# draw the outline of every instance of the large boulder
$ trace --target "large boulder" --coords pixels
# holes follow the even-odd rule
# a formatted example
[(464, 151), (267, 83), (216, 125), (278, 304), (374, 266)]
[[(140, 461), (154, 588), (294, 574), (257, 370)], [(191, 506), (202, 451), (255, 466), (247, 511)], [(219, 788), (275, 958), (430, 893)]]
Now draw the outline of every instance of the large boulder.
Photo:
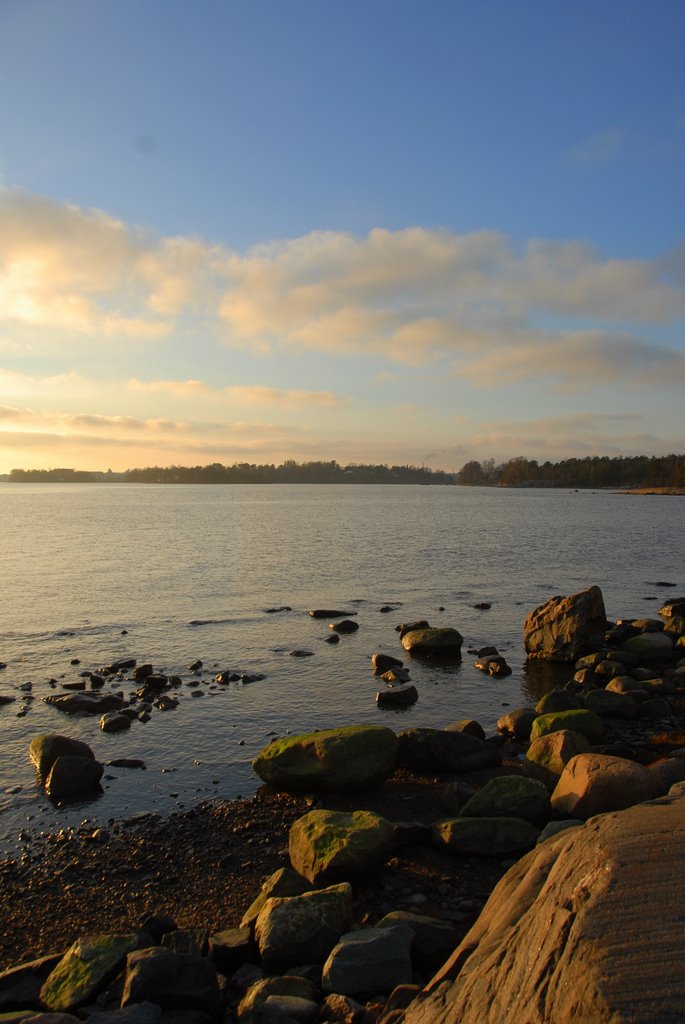
[(559, 815), (575, 818), (586, 819), (595, 815), (626, 808), (660, 795), (661, 786), (658, 778), (645, 767), (633, 761), (618, 757), (590, 752), (577, 755), (568, 762), (552, 794), (551, 801), (553, 810)]
[(297, 964), (323, 962), (340, 938), (351, 927), (353, 910), (351, 884), (342, 883), (319, 890), (310, 891), (299, 896), (269, 898), (257, 918), (255, 928), (255, 935), (263, 965), (267, 971), (286, 971)]
[(67, 756), (75, 756), (95, 760), (93, 751), (85, 742), (58, 734), (42, 734), (34, 738), (29, 745), (29, 756), (42, 780), (46, 779), (54, 763), (58, 757)]
[(373, 787), (383, 782), (395, 767), (398, 743), (396, 735), (391, 729), (380, 726), (349, 726), (277, 739), (265, 747), (253, 762), (253, 768), (259, 777), (276, 788), (288, 791), (348, 792)]
[(313, 810), (296, 821), (291, 827), (289, 835), (289, 856), (294, 869), (315, 885), (328, 884), (362, 878), (380, 871), (394, 847), (395, 835), (393, 826), (383, 818), (369, 811), (358, 811), (347, 813), (324, 810)]
[(550, 803), (548, 791), (543, 783), (532, 778), (511, 775), (497, 777), (491, 780), (471, 798), (466, 803), (462, 808), (459, 817), (507, 817), (520, 818), (538, 826), (545, 824), (550, 818)]
[(412, 968), (410, 951), (414, 936), (412, 929), (403, 924), (388, 928), (369, 928), (348, 933), (342, 936), (339, 944), (335, 946), (324, 965), (322, 984), (323, 990), (350, 996), (359, 996), (371, 993), (389, 992), (398, 985), (412, 982)]
[(439, 773), (459, 773), (499, 765), (501, 761), (501, 755), (496, 747), (463, 732), (423, 728), (412, 728), (399, 733), (398, 763), (417, 771), (430, 774)]
[(404, 649), (410, 653), (427, 657), (440, 655), (449, 656), (459, 655), (463, 642), (463, 637), (457, 630), (451, 627), (429, 627), (411, 629), (401, 635), (401, 642)]
[(523, 762), (524, 774), (543, 783), (549, 791), (553, 791), (567, 763), (578, 754), (590, 752), (591, 746), (590, 741), (583, 734), (567, 730), (561, 730), (538, 737), (530, 744)]
[(433, 843), (437, 848), (453, 854), (462, 855), (497, 856), (527, 850), (537, 842), (540, 830), (521, 818), (511, 817), (458, 817), (439, 821), (434, 823), (431, 830)]
[(555, 596), (529, 614), (524, 623), (524, 641), (526, 651), (530, 659), (565, 662), (572, 662), (600, 646), (607, 627), (607, 622), (602, 593), (599, 587), (593, 586), (588, 589), (567, 597)]
[[(404, 1024), (498, 1024), (513, 1020), (534, 1024), (657, 1024), (682, 1020), (685, 1003), (685, 932), (682, 926), (685, 908), (685, 793), (604, 816), (583, 828), (571, 829), (537, 847), (514, 865), (495, 888), (483, 912), (445, 966), (407, 1010)], [(655, 870), (655, 851), (667, 851), (668, 871)]]
[(67, 1013), (92, 1002), (120, 971), (126, 960), (127, 955), (138, 948), (139, 938), (137, 934), (107, 934), (85, 936), (76, 941), (65, 954), (46, 979), (40, 991), (41, 1005), (50, 1012)]
[(646, 632), (625, 641), (622, 645), (622, 650), (637, 655), (641, 662), (660, 661), (671, 657), (674, 647), (674, 640), (665, 632)]

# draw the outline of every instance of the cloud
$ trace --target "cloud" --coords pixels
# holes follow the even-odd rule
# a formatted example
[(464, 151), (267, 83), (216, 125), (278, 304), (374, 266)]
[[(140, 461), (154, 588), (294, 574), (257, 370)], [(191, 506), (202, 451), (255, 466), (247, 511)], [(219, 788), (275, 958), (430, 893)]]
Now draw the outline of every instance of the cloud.
[[(113, 353), (113, 339), (160, 343), (173, 332), (174, 342), (195, 345), (201, 336), (253, 352), (322, 353), (332, 358), (373, 357), (398, 365), (457, 362), (464, 378), (481, 382), (490, 370), (511, 381), (546, 375), (572, 387), (582, 378), (577, 363), (580, 357), (600, 382), (625, 380), (626, 370), (612, 359), (619, 357), (645, 381), (680, 377), (680, 350), (653, 344), (643, 326), (673, 324), (685, 317), (685, 286), (678, 249), (658, 260), (605, 258), (583, 241), (534, 239), (519, 247), (499, 231), (483, 230), (460, 235), (443, 228), (374, 229), (363, 236), (323, 230), (294, 239), (271, 241), (241, 253), (191, 237), (165, 238), (94, 210), (86, 210), (13, 189), (0, 191), (0, 322), (44, 333), (60, 329), (60, 349), (67, 350), (74, 336)], [(337, 407), (347, 400), (328, 391), (253, 390), (249, 385), (227, 396), (238, 402)], [(131, 379), (128, 391), (212, 398), (218, 390), (198, 380), (145, 382)], [(553, 321), (556, 329), (543, 334), (539, 325)], [(616, 129), (603, 141), (617, 141)]]
[(592, 330), (556, 333), (532, 332), (515, 345), (496, 348), (481, 358), (459, 368), (457, 374), (479, 386), (492, 386), (494, 380), (503, 383), (551, 380), (562, 390), (586, 390), (592, 387), (620, 382), (629, 387), (652, 385), (680, 387), (685, 381), (685, 352), (659, 345), (649, 344), (631, 335)]
[(337, 395), (329, 391), (312, 391), (296, 389), (283, 389), (262, 385), (246, 385), (218, 388), (197, 380), (176, 381), (162, 380), (145, 382), (132, 378), (126, 383), (130, 391), (145, 393), (166, 393), (180, 398), (200, 396), (205, 398), (228, 399), (237, 404), (265, 404), (284, 407), (300, 407), (307, 406), (333, 408), (342, 408), (348, 406), (351, 401), (349, 397)]
[(623, 129), (613, 126), (597, 133), (584, 140), (571, 150), (571, 156), (576, 163), (587, 166), (606, 162), (612, 159), (619, 151), (623, 143), (625, 134)]

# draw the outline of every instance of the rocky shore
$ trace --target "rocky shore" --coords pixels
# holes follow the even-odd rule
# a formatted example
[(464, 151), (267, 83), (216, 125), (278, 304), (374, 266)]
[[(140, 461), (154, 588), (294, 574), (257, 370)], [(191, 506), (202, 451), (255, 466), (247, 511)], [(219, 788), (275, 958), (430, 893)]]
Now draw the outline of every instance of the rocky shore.
[[(407, 729), (397, 735), (384, 727), (352, 727), (273, 741), (257, 757), (254, 770), (267, 783), (252, 800), (207, 804), (163, 820), (150, 814), (94, 830), (86, 826), (43, 837), (26, 837), (22, 856), (0, 863), (0, 912), (5, 925), (1, 939), (0, 1010), (13, 1023), (46, 1011), (106, 1024), (129, 1021), (204, 1024), (223, 1019), (249, 1022), (343, 1020), (365, 1022), (497, 1020), (492, 993), (504, 985), (492, 944), (525, 926), (535, 935), (532, 892), (566, 856), (576, 903), (581, 858), (597, 842), (607, 844), (591, 864), (607, 863), (605, 850), (625, 847), (621, 816), (635, 812), (655, 834), (685, 836), (685, 599), (666, 602), (657, 619), (608, 623), (598, 587), (567, 598), (554, 598), (527, 617), (524, 636), (528, 656), (567, 664), (569, 678), (532, 708), (518, 708), (499, 719), (497, 736), (486, 737), (476, 722), (462, 721), (442, 729)], [(532, 1021), (660, 1021), (659, 1006), (635, 1016), (628, 976), (619, 996), (612, 985), (620, 960), (597, 975), (594, 1001), (574, 1016), (573, 1002), (555, 1002), (557, 959), (537, 962), (523, 1017)], [(431, 645), (458, 647), (456, 630), (435, 630), (423, 621), (400, 627), (401, 646), (431, 657)], [(593, 899), (605, 890), (597, 877), (559, 933), (558, 951), (582, 917), (586, 931), (574, 938), (579, 948), (599, 942), (592, 919)], [(652, 990), (659, 969), (665, 1007), (674, 1001), (682, 941), (670, 935), (675, 952), (650, 969)], [(670, 876), (667, 911), (676, 920), (685, 910), (684, 875)], [(84, 754), (57, 754), (38, 742), (31, 754), (46, 780), (59, 760)], [(509, 937), (507, 977), (530, 977), (516, 959), (522, 946)], [(409, 686), (401, 667), (381, 663), (374, 667), (399, 675), (386, 681), (389, 692)], [(495, 650), (477, 653), (484, 672), (501, 673), (503, 661)], [(477, 994), (467, 966), (479, 962), (487, 996)], [(550, 896), (546, 920), (559, 911), (560, 891)], [(646, 854), (638, 842), (631, 854), (634, 873)]]

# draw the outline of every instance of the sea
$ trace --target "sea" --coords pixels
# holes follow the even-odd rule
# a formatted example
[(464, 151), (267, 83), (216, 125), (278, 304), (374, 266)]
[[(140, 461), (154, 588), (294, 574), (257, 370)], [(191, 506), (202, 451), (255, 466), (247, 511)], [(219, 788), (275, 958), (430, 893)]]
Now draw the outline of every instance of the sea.
[[(682, 498), (605, 492), (439, 486), (28, 484), (0, 483), (0, 695), (16, 698), (0, 707), (0, 854), (14, 855), (28, 836), (80, 825), (94, 828), (148, 814), (167, 815), (207, 800), (250, 797), (260, 784), (250, 763), (272, 737), (356, 723), (442, 728), (463, 718), (476, 718), (489, 734), (504, 711), (532, 703), (570, 672), (526, 665), (522, 625), (527, 614), (553, 596), (600, 585), (609, 618), (655, 616), (662, 600), (679, 592), (655, 585), (672, 582), (685, 593), (680, 545), (684, 523)], [(179, 705), (121, 733), (102, 733), (97, 717), (68, 716), (42, 700), (68, 682), (126, 657), (183, 680), (172, 692)], [(97, 795), (57, 806), (44, 794), (27, 755), (31, 739), (48, 731), (86, 740), (102, 763), (122, 758), (143, 760), (146, 768), (107, 767)], [(458, 629), (465, 639), (461, 659), (436, 664), (404, 655), (396, 626), (419, 619)], [(378, 709), (371, 655), (379, 651), (403, 658), (420, 696), (416, 704), (403, 710)], [(511, 676), (493, 680), (474, 667), (474, 650), (494, 644), (513, 669)], [(310, 617), (313, 608), (351, 612), (360, 629), (329, 645), (330, 620)], [(265, 676), (259, 681), (218, 684), (214, 676), (222, 672)], [(137, 684), (115, 677), (104, 689), (132, 693)], [(188, 667), (201, 659), (200, 673)]]

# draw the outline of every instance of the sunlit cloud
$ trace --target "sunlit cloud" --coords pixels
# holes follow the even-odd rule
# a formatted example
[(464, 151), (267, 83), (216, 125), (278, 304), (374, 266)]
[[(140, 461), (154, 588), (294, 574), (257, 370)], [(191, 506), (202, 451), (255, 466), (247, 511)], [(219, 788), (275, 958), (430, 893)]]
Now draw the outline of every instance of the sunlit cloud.
[(230, 386), (219, 388), (197, 380), (178, 381), (164, 380), (144, 382), (136, 379), (132, 379), (127, 382), (127, 386), (131, 392), (168, 394), (180, 398), (201, 396), (205, 398), (228, 399), (240, 404), (255, 404), (297, 408), (307, 406), (333, 408), (344, 408), (352, 402), (348, 396), (340, 396), (328, 391), (311, 391), (299, 389), (281, 389), (264, 385), (252, 385)]

